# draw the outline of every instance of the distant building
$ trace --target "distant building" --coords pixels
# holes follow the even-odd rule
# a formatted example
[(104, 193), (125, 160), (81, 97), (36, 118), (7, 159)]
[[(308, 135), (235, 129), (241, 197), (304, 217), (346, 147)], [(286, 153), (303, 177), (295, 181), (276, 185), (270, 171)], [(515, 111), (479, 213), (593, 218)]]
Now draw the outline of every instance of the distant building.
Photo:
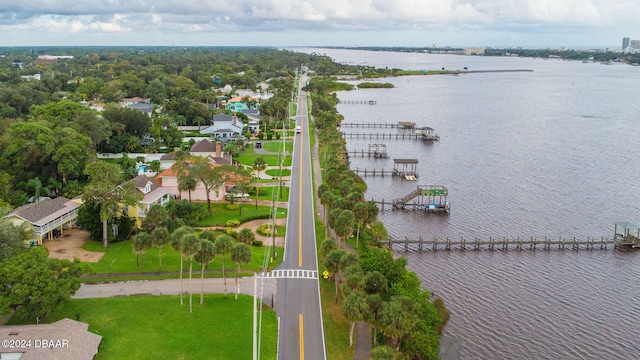
[(622, 50), (626, 50), (630, 45), (630, 38), (626, 37), (624, 37), (622, 43)]
[(59, 59), (71, 59), (74, 57), (72, 56), (59, 56), (45, 55), (41, 55), (36, 58), (34, 62), (37, 64), (57, 64), (59, 61)]
[(485, 48), (475, 47), (473, 48), (468, 48), (464, 49), (464, 55), (484, 55), (485, 53)]

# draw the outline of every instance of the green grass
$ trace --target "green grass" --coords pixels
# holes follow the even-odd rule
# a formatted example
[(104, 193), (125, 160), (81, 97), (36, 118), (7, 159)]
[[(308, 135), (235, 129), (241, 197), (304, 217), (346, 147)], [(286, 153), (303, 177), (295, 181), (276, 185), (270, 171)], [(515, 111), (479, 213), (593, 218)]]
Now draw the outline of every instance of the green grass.
[[(270, 155), (251, 153), (242, 153), (234, 159), (244, 165), (251, 166), (254, 162), (257, 157), (262, 157), (265, 162), (270, 166), (280, 166), (279, 159), (280, 161), (279, 155)], [(291, 166), (291, 155), (288, 155), (283, 163), (284, 166)]]
[[(278, 153), (282, 151), (283, 149), (283, 144), (281, 140), (280, 141), (276, 141), (266, 142), (263, 143), (263, 149), (266, 151)], [(293, 142), (291, 141), (286, 141), (284, 147), (289, 154), (291, 154), (293, 150)]]
[[(288, 186), (283, 186), (281, 190), (281, 195), (282, 196), (278, 197), (278, 191), (279, 187), (275, 186), (264, 186), (266, 187), (260, 186), (260, 195), (258, 198), (261, 200), (272, 200), (272, 195), (276, 201), (288, 201), (289, 193), (290, 190)], [(278, 213), (280, 213), (281, 209), (278, 209)], [(277, 216), (280, 217), (286, 217), (284, 216)]]
[[(255, 203), (247, 201), (248, 202), (241, 202), (242, 213), (240, 216), (240, 210), (229, 210), (225, 209), (226, 203), (212, 203), (212, 215), (207, 217), (200, 221), (199, 226), (226, 226), (226, 222), (229, 220), (236, 219), (242, 223), (250, 220), (259, 219), (265, 219), (270, 217), (272, 207), (259, 205), (256, 211)], [(277, 217), (286, 217), (286, 209), (282, 209), (278, 208), (278, 214), (284, 211), (284, 214)], [(268, 193), (264, 190), (270, 187), (261, 187), (261, 195)], [(268, 200), (271, 199), (270, 195)]]
[[(153, 247), (145, 252), (145, 267), (142, 269), (142, 255), (139, 256), (139, 267), (136, 267), (136, 255), (132, 250), (131, 239), (121, 242), (111, 243), (109, 248), (104, 249), (99, 241), (87, 241), (83, 248), (89, 251), (102, 251), (106, 253), (98, 263), (82, 263), (96, 274), (128, 273), (146, 272), (150, 273), (140, 276), (133, 276), (126, 279), (148, 279), (177, 278), (179, 274), (164, 274), (157, 277), (153, 274), (159, 270), (158, 248)], [(167, 245), (162, 248), (162, 272), (180, 272), (180, 254)], [(242, 266), (240, 271), (248, 274), (260, 271), (264, 258), (265, 247), (257, 247), (251, 246), (252, 257), (250, 263)], [(208, 274), (208, 277), (221, 277), (222, 262), (221, 257), (217, 256), (213, 263), (209, 264), (206, 269), (216, 271), (212, 274)], [(235, 277), (236, 266), (231, 260), (230, 255), (225, 258), (225, 270), (227, 277)], [(194, 273), (202, 268), (200, 264), (194, 263)], [(188, 261), (184, 260), (183, 269), (188, 273)], [(109, 281), (102, 278), (92, 278), (92, 281)], [(273, 263), (274, 268), (279, 263)]]
[[(278, 169), (269, 169), (265, 171), (266, 174), (274, 177), (278, 177), (280, 174), (280, 170)], [(291, 174), (291, 170), (289, 169), (282, 169), (282, 176), (290, 176)]]
[[(249, 359), (252, 355), (252, 310), (253, 300), (251, 296), (241, 295), (235, 302), (232, 295), (225, 300), (224, 295), (206, 295), (203, 306), (199, 304), (199, 295), (194, 294), (193, 314), (189, 314), (188, 297), (185, 305), (180, 306), (178, 296), (128, 297), (97, 299), (78, 299), (72, 300), (50, 314), (44, 322), (52, 322), (65, 318), (78, 319), (89, 324), (89, 330), (103, 337), (96, 359), (136, 359), (140, 360), (179, 359), (222, 359)], [(277, 321), (275, 312), (268, 310), (262, 313), (261, 359), (275, 359), (277, 346)]]

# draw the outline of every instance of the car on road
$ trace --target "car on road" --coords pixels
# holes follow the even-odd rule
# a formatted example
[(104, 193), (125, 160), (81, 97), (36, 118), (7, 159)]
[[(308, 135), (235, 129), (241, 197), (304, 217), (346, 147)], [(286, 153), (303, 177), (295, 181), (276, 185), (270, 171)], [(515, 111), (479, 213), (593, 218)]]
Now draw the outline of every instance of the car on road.
[(301, 132), (301, 128), (300, 126), (296, 126), (295, 130), (296, 134), (300, 134)]

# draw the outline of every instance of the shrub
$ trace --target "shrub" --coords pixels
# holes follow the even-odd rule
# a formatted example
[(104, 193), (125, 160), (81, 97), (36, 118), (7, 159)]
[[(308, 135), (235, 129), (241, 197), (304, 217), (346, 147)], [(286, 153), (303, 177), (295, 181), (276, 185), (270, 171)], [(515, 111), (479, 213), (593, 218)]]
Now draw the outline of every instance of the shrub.
[(237, 210), (239, 209), (239, 205), (237, 204), (226, 204), (225, 208), (228, 210), (232, 211)]
[(230, 227), (226, 227), (225, 230), (226, 235), (233, 237), (234, 239), (236, 238), (238, 234), (234, 229)]
[(240, 225), (240, 221), (236, 219), (231, 219), (226, 222), (226, 226), (229, 227), (236, 227)]
[(259, 247), (261, 247), (263, 245), (263, 241), (259, 240), (255, 240), (252, 242), (252, 246)]

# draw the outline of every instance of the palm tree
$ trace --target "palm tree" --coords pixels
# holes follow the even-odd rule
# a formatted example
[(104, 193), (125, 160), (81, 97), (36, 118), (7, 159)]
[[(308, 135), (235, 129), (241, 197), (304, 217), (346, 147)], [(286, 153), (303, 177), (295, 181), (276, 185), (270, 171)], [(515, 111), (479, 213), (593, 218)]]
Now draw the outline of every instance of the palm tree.
[(136, 267), (138, 267), (138, 255), (142, 253), (142, 268), (144, 271), (144, 255), (146, 251), (151, 245), (151, 240), (149, 234), (146, 232), (140, 232), (133, 238), (132, 245), (133, 251), (136, 255)]
[(214, 261), (216, 253), (214, 243), (207, 239), (203, 239), (201, 236), (200, 241), (201, 242), (199, 251), (194, 255), (194, 260), (202, 265), (201, 274), (201, 285), (200, 304), (203, 304), (204, 273), (206, 266), (210, 263)]
[(182, 238), (180, 249), (181, 255), (185, 257), (189, 258), (189, 286), (190, 296), (189, 303), (190, 313), (192, 313), (192, 276), (193, 258), (200, 248), (201, 243), (195, 234), (191, 233), (186, 235)]
[(216, 254), (222, 256), (222, 269), (224, 286), (224, 290), (225, 298), (227, 297), (227, 289), (225, 269), (225, 258), (232, 250), (234, 241), (230, 236), (226, 235), (219, 235), (214, 242)]
[(184, 175), (178, 178), (178, 189), (181, 193), (184, 191), (188, 191), (189, 202), (191, 202), (191, 192), (195, 190), (197, 186), (197, 181), (194, 177), (189, 174)]
[(373, 329), (374, 348), (377, 345), (377, 329), (381, 327), (381, 310), (384, 304), (384, 301), (379, 293), (375, 293), (373, 294), (369, 294), (366, 299), (368, 310), (366, 314), (366, 321), (370, 324)]
[(237, 243), (232, 250), (231, 255), (232, 260), (237, 266), (236, 276), (235, 280), (236, 288), (235, 300), (237, 301), (239, 291), (239, 287), (238, 278), (241, 265), (248, 264), (251, 260), (251, 255), (252, 257), (251, 251), (248, 245), (243, 243)]
[(411, 331), (411, 330), (418, 321), (418, 314), (415, 302), (413, 302), (411, 298), (399, 296), (395, 296), (390, 301), (385, 303), (381, 310), (381, 319), (382, 331), (385, 335), (390, 337), (396, 351), (399, 349), (402, 337)]
[(151, 233), (151, 241), (152, 245), (158, 248), (159, 252), (159, 270), (162, 271), (162, 248), (170, 241), (168, 229), (164, 227), (156, 227)]
[(34, 193), (33, 200), (34, 203), (39, 201), (43, 185), (40, 179), (36, 177), (37, 178), (30, 179), (26, 184), (28, 189), (32, 189)]
[(252, 165), (252, 170), (257, 171), (257, 175), (258, 181), (256, 191), (256, 210), (258, 207), (258, 199), (260, 191), (260, 173), (266, 169), (267, 165), (267, 164), (262, 157), (256, 157)]
[(355, 220), (357, 224), (356, 241), (356, 251), (359, 246), (359, 239), (361, 227), (367, 219), (369, 215), (369, 206), (364, 202), (357, 202), (354, 206), (353, 213)]
[(237, 240), (237, 241), (248, 245), (252, 244), (255, 239), (255, 235), (254, 234), (250, 228), (244, 228), (238, 233)]
[(343, 314), (347, 319), (351, 321), (349, 337), (349, 347), (351, 347), (353, 342), (353, 335), (355, 327), (355, 323), (364, 319), (367, 308), (367, 304), (365, 299), (360, 294), (353, 292), (348, 295), (345, 299), (343, 303), (342, 310)]
[(328, 189), (319, 194), (320, 198), (320, 202), (324, 210), (324, 237), (327, 238), (328, 236), (327, 231), (329, 231), (329, 222), (327, 218), (327, 208), (331, 209), (336, 198), (333, 194), (330, 189)]
[(333, 274), (335, 286), (335, 300), (337, 304), (338, 298), (338, 287), (339, 275), (341, 259), (345, 253), (345, 251), (341, 249), (337, 249), (333, 250), (326, 255), (324, 259), (324, 263), (325, 267), (329, 272)]
[(355, 220), (353, 212), (350, 210), (342, 210), (342, 211), (335, 221), (334, 228), (336, 234), (344, 243), (351, 236), (353, 232), (353, 228)]
[[(187, 235), (193, 233), (193, 229), (188, 226), (182, 226), (174, 231), (171, 237), (171, 247), (176, 251), (181, 252), (181, 246), (182, 238)], [(181, 253), (180, 260), (180, 304), (183, 305), (182, 277), (183, 269), (183, 257)]]

